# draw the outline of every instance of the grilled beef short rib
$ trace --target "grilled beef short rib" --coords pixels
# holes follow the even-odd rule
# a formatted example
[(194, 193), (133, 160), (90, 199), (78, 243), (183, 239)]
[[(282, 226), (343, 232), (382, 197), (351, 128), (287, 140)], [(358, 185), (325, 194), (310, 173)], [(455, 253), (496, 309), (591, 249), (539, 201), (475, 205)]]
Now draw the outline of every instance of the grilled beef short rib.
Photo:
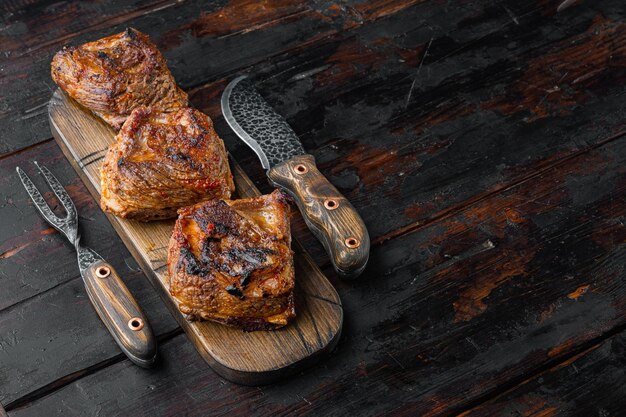
[(126, 119), (134, 109), (140, 106), (149, 106), (161, 112), (170, 112), (188, 105), (187, 94), (178, 87), (160, 52), (148, 36), (134, 29), (130, 28), (123, 32), (75, 47), (65, 47), (54, 56), (51, 66), (51, 74), (54, 81), (71, 97), (101, 118), (116, 130), (120, 129)]
[(191, 108), (183, 108), (171, 113), (162, 113), (149, 107), (138, 107), (133, 111), (116, 137), (116, 142), (109, 148), (101, 169), (101, 206), (103, 210), (121, 217), (144, 221), (175, 217), (178, 208), (214, 198), (230, 198), (234, 185), (224, 144), (215, 131), (211, 119), (203, 113)]
[(273, 329), (284, 326), (295, 316), (294, 305), (294, 269), (289, 220), (290, 209), (285, 197), (281, 192), (275, 191), (271, 194), (242, 200), (212, 200), (179, 210), (179, 217), (175, 225), (169, 248), (168, 264), (170, 279), (170, 293), (180, 302), (179, 309), (190, 318), (211, 320), (250, 331)]

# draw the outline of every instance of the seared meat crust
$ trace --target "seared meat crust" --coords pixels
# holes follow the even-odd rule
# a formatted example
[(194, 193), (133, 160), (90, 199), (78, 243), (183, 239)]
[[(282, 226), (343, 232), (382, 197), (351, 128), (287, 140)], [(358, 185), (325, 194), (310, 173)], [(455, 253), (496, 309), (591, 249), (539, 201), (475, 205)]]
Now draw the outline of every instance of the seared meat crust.
[(218, 136), (209, 117), (193, 108), (184, 108), (172, 113), (162, 113), (152, 108), (138, 107), (131, 114), (116, 137), (116, 142), (109, 148), (101, 169), (101, 209), (121, 217), (145, 221), (175, 217), (178, 208), (214, 198), (229, 198), (234, 186), (223, 141)]
[(169, 244), (168, 265), (170, 280), (170, 292), (179, 302), (179, 310), (190, 318), (211, 320), (246, 330), (274, 329), (285, 325), (295, 316), (294, 305), (294, 269), (289, 220), (289, 206), (284, 197), (278, 190), (270, 194), (248, 199), (234, 200), (212, 200), (181, 209)]
[(139, 106), (149, 106), (161, 112), (170, 112), (187, 105), (187, 94), (178, 87), (166, 64), (165, 60), (157, 48), (146, 35), (134, 29), (130, 28), (123, 32), (75, 47), (65, 47), (54, 56), (51, 66), (51, 74), (53, 79), (68, 95), (103, 119), (117, 131), (134, 109)]

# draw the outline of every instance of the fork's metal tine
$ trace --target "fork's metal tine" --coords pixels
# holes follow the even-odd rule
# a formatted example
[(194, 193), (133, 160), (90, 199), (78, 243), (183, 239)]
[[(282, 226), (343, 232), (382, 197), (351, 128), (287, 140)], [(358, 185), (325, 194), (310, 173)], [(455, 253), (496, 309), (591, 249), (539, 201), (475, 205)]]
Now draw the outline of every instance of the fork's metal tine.
[(27, 192), (38, 210), (45, 219), (54, 227), (59, 231), (64, 232), (62, 227), (64, 223), (62, 219), (55, 215), (54, 213), (45, 201), (43, 197), (32, 181), (20, 167), (16, 167), (16, 170)]
[(34, 161), (34, 163), (37, 167), (46, 180), (61, 203), (67, 213), (66, 219), (77, 219), (77, 211), (75, 206), (72, 200), (69, 195), (65, 189), (52, 173), (44, 166), (39, 165), (37, 161)]

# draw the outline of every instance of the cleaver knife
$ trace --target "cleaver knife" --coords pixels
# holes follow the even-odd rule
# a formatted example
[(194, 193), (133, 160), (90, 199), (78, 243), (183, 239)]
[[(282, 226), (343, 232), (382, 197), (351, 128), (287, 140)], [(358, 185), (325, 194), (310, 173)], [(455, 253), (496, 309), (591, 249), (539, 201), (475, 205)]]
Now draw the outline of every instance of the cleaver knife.
[(344, 278), (355, 278), (363, 271), (369, 258), (370, 240), (365, 224), (353, 206), (328, 180), (317, 168), (313, 156), (306, 153), (298, 137), (283, 117), (276, 113), (256, 90), (247, 76), (240, 76), (229, 83), (223, 93), (221, 100), (222, 111), (227, 122), (234, 131), (257, 155), (266, 171), (271, 184), (282, 189), (293, 197), (308, 227), (322, 243), (329, 255), (336, 271)]

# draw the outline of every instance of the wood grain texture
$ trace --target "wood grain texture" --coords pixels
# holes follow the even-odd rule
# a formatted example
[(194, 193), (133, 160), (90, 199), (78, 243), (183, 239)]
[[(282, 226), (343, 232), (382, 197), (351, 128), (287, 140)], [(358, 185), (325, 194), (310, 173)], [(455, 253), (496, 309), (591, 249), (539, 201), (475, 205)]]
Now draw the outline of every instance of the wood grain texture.
[[(249, 70), (259, 74), (256, 85), (263, 96), (292, 125), (308, 152), (315, 156), (320, 171), (352, 202), (367, 224), (374, 245), (409, 232), (422, 225), (534, 175), (565, 158), (595, 146), (626, 128), (626, 109), (621, 98), (625, 91), (626, 34), (624, 2), (612, 0), (599, 3), (585, 2), (561, 15), (547, 2), (514, 2), (508, 3), (480, 2), (447, 8), (424, 2), (348, 33), (335, 35), (300, 53), (282, 55)], [(263, 186), (264, 174), (254, 155), (232, 135), (223, 134), (228, 148), (252, 179)], [(219, 102), (214, 97), (224, 87), (220, 81), (190, 91), (191, 102), (211, 116), (219, 114)], [(316, 260), (322, 261), (319, 248), (310, 249)], [(506, 9), (516, 16), (516, 25)]]
[[(0, 313), (0, 327), (3, 335), (0, 339), (2, 361), (0, 365), (0, 399), (7, 408), (13, 407), (29, 398), (33, 393), (53, 391), (71, 379), (90, 372), (94, 368), (126, 358), (98, 316), (87, 296), (84, 283), (79, 276), (69, 281)], [(124, 279), (153, 325), (153, 332), (161, 338), (181, 331), (150, 284), (146, 286), (146, 278), (141, 270), (124, 274)], [(65, 257), (73, 256), (68, 246)]]
[(171, 318), (122, 245), (94, 201), (52, 141), (0, 159), (0, 267), (0, 395), (10, 416), (127, 415), (196, 416), (214, 415), (453, 415), (487, 402), (487, 414), (556, 412), (554, 408), (606, 415), (624, 410), (618, 387), (625, 385), (621, 345), (603, 349), (598, 367), (571, 361), (585, 348), (624, 330), (624, 158), (625, 11), (623, 0), (579, 1), (557, 13), (561, 0), (443, 2), (439, 1), (374, 1), (312, 2), (271, 3), (277, 7), (264, 10), (265, 1), (181, 2), (160, 11), (158, 2), (130, 1), (130, 7), (156, 6), (144, 15), (118, 7), (125, 1), (90, 3), (19, 0), (1, 4), (15, 13), (0, 32), (14, 47), (0, 55), (2, 93), (0, 100), (1, 149), (12, 152), (49, 137), (45, 106), (54, 88), (48, 77), (50, 56), (65, 43), (78, 44), (134, 25), (154, 37), (188, 90), (193, 104), (211, 116), (234, 157), (263, 191), (271, 189), (256, 157), (231, 134), (219, 116), (219, 94), (233, 74), (257, 72), (261, 94), (291, 123), (323, 173), (353, 203), (367, 224), (373, 240), (372, 259), (358, 284), (336, 279), (324, 251), (298, 218), (292, 232), (323, 267), (339, 292), (347, 316), (342, 338), (333, 357), (293, 378), (260, 388), (232, 385), (211, 371), (182, 333), (162, 343), (162, 361), (149, 373), (116, 356), (118, 349), (86, 299), (70, 247), (46, 227), (15, 186), (14, 166), (36, 158), (60, 173), (77, 203), (90, 246), (114, 263), (163, 338), (172, 327)]
[[(276, 331), (247, 333), (212, 322), (190, 322), (178, 311), (177, 301), (169, 295), (169, 278), (167, 274), (167, 248), (174, 221), (153, 222), (146, 224), (110, 217), (111, 222), (161, 295), (172, 313), (177, 319), (203, 357), (216, 372), (228, 379), (239, 383), (252, 384), (266, 383), (311, 363), (335, 346), (341, 332), (343, 312), (337, 293), (321, 272), (297, 244), (294, 244), (296, 272), (296, 320), (290, 325)], [(57, 141), (96, 199), (100, 185), (99, 166), (108, 145), (114, 141), (114, 133), (107, 127), (58, 90), (51, 100), (49, 109), (51, 126)], [(242, 197), (258, 195), (258, 191), (237, 165), (233, 163), (233, 174), (238, 195)]]
[[(626, 286), (624, 279), (626, 229), (621, 218), (626, 214), (626, 203), (618, 197), (625, 191), (623, 167), (626, 162), (626, 142), (623, 137), (574, 158), (490, 198), (471, 204), (458, 214), (446, 217), (415, 232), (374, 248), (367, 276), (376, 278), (354, 283), (336, 282), (346, 310), (345, 335), (332, 358), (301, 376), (258, 389), (228, 385), (222, 388), (220, 379), (201, 367), (185, 340), (174, 339), (162, 347), (165, 363), (156, 373), (142, 374), (125, 362), (71, 384), (63, 391), (34, 402), (28, 408), (9, 410), (19, 416), (35, 416), (45, 410), (57, 410), (59, 416), (71, 409), (86, 413), (98, 404), (138, 411), (138, 415), (200, 415), (208, 409), (227, 415), (450, 415), (474, 406), (476, 402), (542, 371), (547, 363), (560, 363), (578, 352), (578, 347), (625, 326)], [(111, 393), (111, 386), (125, 380), (123, 396)], [(146, 395), (146, 386), (158, 387), (158, 393)]]
[[(129, 2), (115, 0), (111, 2), (60, 2), (52, 4), (38, 1), (4, 2), (0, 3), (0, 13), (8, 19), (2, 26), (0, 42), (8, 47), (0, 54), (3, 93), (0, 97), (0, 137), (7, 138), (0, 143), (0, 155), (40, 142), (49, 137), (45, 107), (55, 87), (49, 76), (52, 56), (65, 45), (76, 45), (120, 32), (130, 26), (150, 35), (168, 61), (168, 66), (181, 87), (186, 89), (217, 79), (281, 53), (303, 49), (315, 42), (342, 31), (361, 26), (365, 22), (377, 20), (411, 5), (416, 0), (377, 0), (370, 3), (340, 6), (325, 2), (270, 0), (235, 0), (229, 1), (183, 0), (133, 0)], [(33, 16), (21, 17), (31, 11)], [(256, 22), (246, 27), (249, 22)]]
[(352, 279), (357, 278), (365, 268), (369, 257), (370, 247), (370, 238), (366, 227), (360, 216), (352, 205), (318, 170), (313, 155), (298, 155), (272, 167), (267, 174), (272, 183), (288, 192), (294, 199), (299, 208), (304, 220), (311, 230), (323, 244), (329, 254), (333, 266), (340, 276)]
[(626, 340), (626, 336), (623, 332), (600, 343), (596, 344), (567, 360), (526, 381), (503, 394), (463, 414), (462, 417), (508, 416), (512, 415), (525, 417), (582, 416), (622, 416), (626, 407)]
[(83, 274), (86, 290), (98, 314), (122, 350), (134, 364), (144, 367), (149, 367), (154, 363), (157, 353), (156, 341), (149, 321), (124, 283), (113, 266), (104, 261), (97, 261), (86, 269)]

